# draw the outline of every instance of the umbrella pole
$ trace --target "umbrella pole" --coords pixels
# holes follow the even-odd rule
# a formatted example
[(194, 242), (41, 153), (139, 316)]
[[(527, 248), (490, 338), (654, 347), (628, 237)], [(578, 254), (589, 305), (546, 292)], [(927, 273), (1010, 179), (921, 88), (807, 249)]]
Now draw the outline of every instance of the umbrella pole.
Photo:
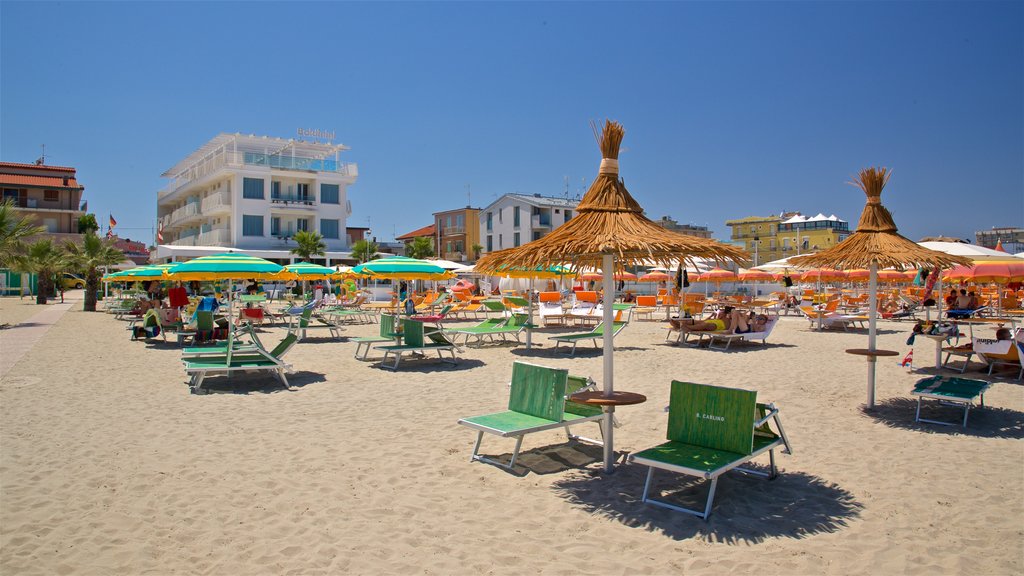
[[(534, 282), (534, 278), (531, 277), (529, 281), (529, 287), (527, 295), (528, 309), (528, 324), (532, 326), (533, 320), (533, 312), (532, 301)], [(527, 327), (526, 334), (526, 349), (529, 350), (532, 348), (532, 329)]]
[[(615, 297), (615, 289), (613, 277), (614, 271), (613, 255), (609, 253), (603, 254), (604, 295), (603, 318), (604, 325), (603, 348), (603, 365), (604, 393), (605, 397), (610, 397), (614, 391), (613, 378), (613, 354), (614, 314), (613, 305)], [(604, 470), (608, 473), (613, 471), (614, 452), (613, 447), (613, 420), (614, 406), (606, 406), (604, 430)]]
[[(869, 332), (868, 349), (873, 353), (876, 349), (876, 341), (877, 291), (877, 262), (871, 261), (869, 268)], [(876, 358), (873, 356), (868, 356), (868, 373), (867, 408), (873, 408), (875, 404), (875, 376)]]

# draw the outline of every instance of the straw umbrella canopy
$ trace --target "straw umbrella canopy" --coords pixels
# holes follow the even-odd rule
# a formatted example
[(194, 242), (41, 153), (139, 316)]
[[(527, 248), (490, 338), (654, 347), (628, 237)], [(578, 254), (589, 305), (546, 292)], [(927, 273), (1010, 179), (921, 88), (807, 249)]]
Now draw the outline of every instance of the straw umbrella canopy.
[[(603, 270), (605, 291), (604, 320), (605, 327), (603, 380), (604, 394), (610, 400), (614, 396), (612, 330), (615, 289), (613, 274), (627, 265), (667, 265), (682, 260), (696, 265), (695, 258), (709, 258), (718, 262), (737, 261), (745, 263), (750, 256), (742, 249), (713, 240), (675, 233), (652, 222), (643, 213), (643, 209), (627, 190), (619, 174), (618, 155), (625, 129), (616, 122), (606, 121), (601, 134), (597, 138), (602, 157), (598, 175), (576, 209), (576, 215), (568, 222), (539, 239), (517, 247), (486, 254), (476, 263), (476, 269), (493, 272), (504, 266), (530, 267), (572, 262), (579, 268), (588, 267)], [(613, 443), (611, 421), (613, 406), (609, 406), (605, 423), (605, 471), (612, 471)]]
[(856, 230), (850, 237), (833, 247), (812, 255), (795, 257), (791, 259), (796, 265), (843, 269), (868, 267), (869, 273), (869, 307), (868, 376), (867, 407), (872, 408), (875, 402), (875, 384), (877, 288), (877, 269), (890, 268), (901, 271), (908, 267), (929, 267), (938, 270), (969, 262), (965, 258), (934, 251), (923, 247), (900, 235), (891, 214), (881, 203), (881, 193), (891, 174), (886, 168), (871, 168), (862, 169), (852, 183), (867, 195), (867, 201)]

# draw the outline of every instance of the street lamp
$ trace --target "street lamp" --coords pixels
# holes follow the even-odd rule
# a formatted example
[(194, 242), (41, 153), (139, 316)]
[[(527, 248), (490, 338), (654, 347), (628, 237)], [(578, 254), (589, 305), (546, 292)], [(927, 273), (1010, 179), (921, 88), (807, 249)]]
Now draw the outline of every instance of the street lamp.
[(758, 258), (759, 236), (754, 236), (753, 240), (754, 242), (754, 249), (755, 253), (754, 264), (755, 268), (759, 263)]

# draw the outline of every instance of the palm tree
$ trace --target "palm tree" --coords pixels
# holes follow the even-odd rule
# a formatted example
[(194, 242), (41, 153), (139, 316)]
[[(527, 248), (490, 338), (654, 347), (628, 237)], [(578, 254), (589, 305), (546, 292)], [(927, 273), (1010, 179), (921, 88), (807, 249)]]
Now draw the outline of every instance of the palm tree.
[(353, 257), (357, 259), (360, 263), (364, 263), (372, 259), (379, 249), (377, 243), (363, 239), (361, 239), (353, 243), (351, 247)]
[(416, 237), (406, 247), (406, 254), (412, 258), (421, 259), (434, 256), (434, 251), (431, 240), (426, 237)]
[(13, 256), (13, 268), (18, 271), (36, 274), (37, 278), (37, 304), (46, 304), (47, 296), (52, 293), (54, 276), (63, 269), (66, 263), (65, 254), (54, 245), (50, 238), (38, 240), (27, 246), (24, 252)]
[(9, 265), (13, 259), (23, 248), (22, 243), (27, 237), (44, 232), (47, 229), (43, 226), (36, 226), (31, 218), (18, 216), (14, 210), (14, 202), (7, 200), (0, 203), (0, 265)]
[(70, 241), (65, 244), (68, 264), (77, 270), (84, 271), (86, 285), (83, 311), (96, 311), (97, 294), (100, 280), (100, 268), (117, 264), (125, 260), (124, 254), (113, 246), (113, 242), (104, 240), (91, 231), (85, 234), (82, 246)]
[(302, 261), (309, 261), (315, 256), (324, 256), (327, 247), (323, 240), (322, 236), (317, 232), (311, 232), (300, 229), (293, 238), (296, 243), (296, 247), (291, 249), (290, 252), (299, 256)]
[(479, 259), (481, 253), (483, 249), (483, 246), (477, 243), (474, 243), (471, 247), (471, 249), (475, 255), (475, 259)]

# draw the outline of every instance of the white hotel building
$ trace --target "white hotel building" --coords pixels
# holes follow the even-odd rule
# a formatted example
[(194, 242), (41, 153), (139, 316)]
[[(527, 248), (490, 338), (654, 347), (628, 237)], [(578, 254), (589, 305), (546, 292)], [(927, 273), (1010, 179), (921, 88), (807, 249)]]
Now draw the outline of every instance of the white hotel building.
[(156, 261), (177, 261), (235, 249), (282, 264), (290, 263), (296, 258), (288, 251), (296, 246), (292, 237), (300, 230), (317, 231), (323, 236), (327, 249), (326, 259), (318, 260), (328, 265), (349, 257), (350, 241), (346, 233), (346, 220), (350, 213), (346, 187), (354, 184), (358, 175), (357, 165), (340, 161), (341, 152), (350, 149), (343, 145), (237, 134), (220, 134), (161, 175), (171, 181), (158, 195), (158, 225), (162, 227), (162, 241), (156, 251)]
[(510, 193), (502, 196), (480, 211), (480, 241), (485, 253), (516, 247), (541, 238), (571, 219), (580, 199), (548, 197), (537, 194), (526, 194)]

